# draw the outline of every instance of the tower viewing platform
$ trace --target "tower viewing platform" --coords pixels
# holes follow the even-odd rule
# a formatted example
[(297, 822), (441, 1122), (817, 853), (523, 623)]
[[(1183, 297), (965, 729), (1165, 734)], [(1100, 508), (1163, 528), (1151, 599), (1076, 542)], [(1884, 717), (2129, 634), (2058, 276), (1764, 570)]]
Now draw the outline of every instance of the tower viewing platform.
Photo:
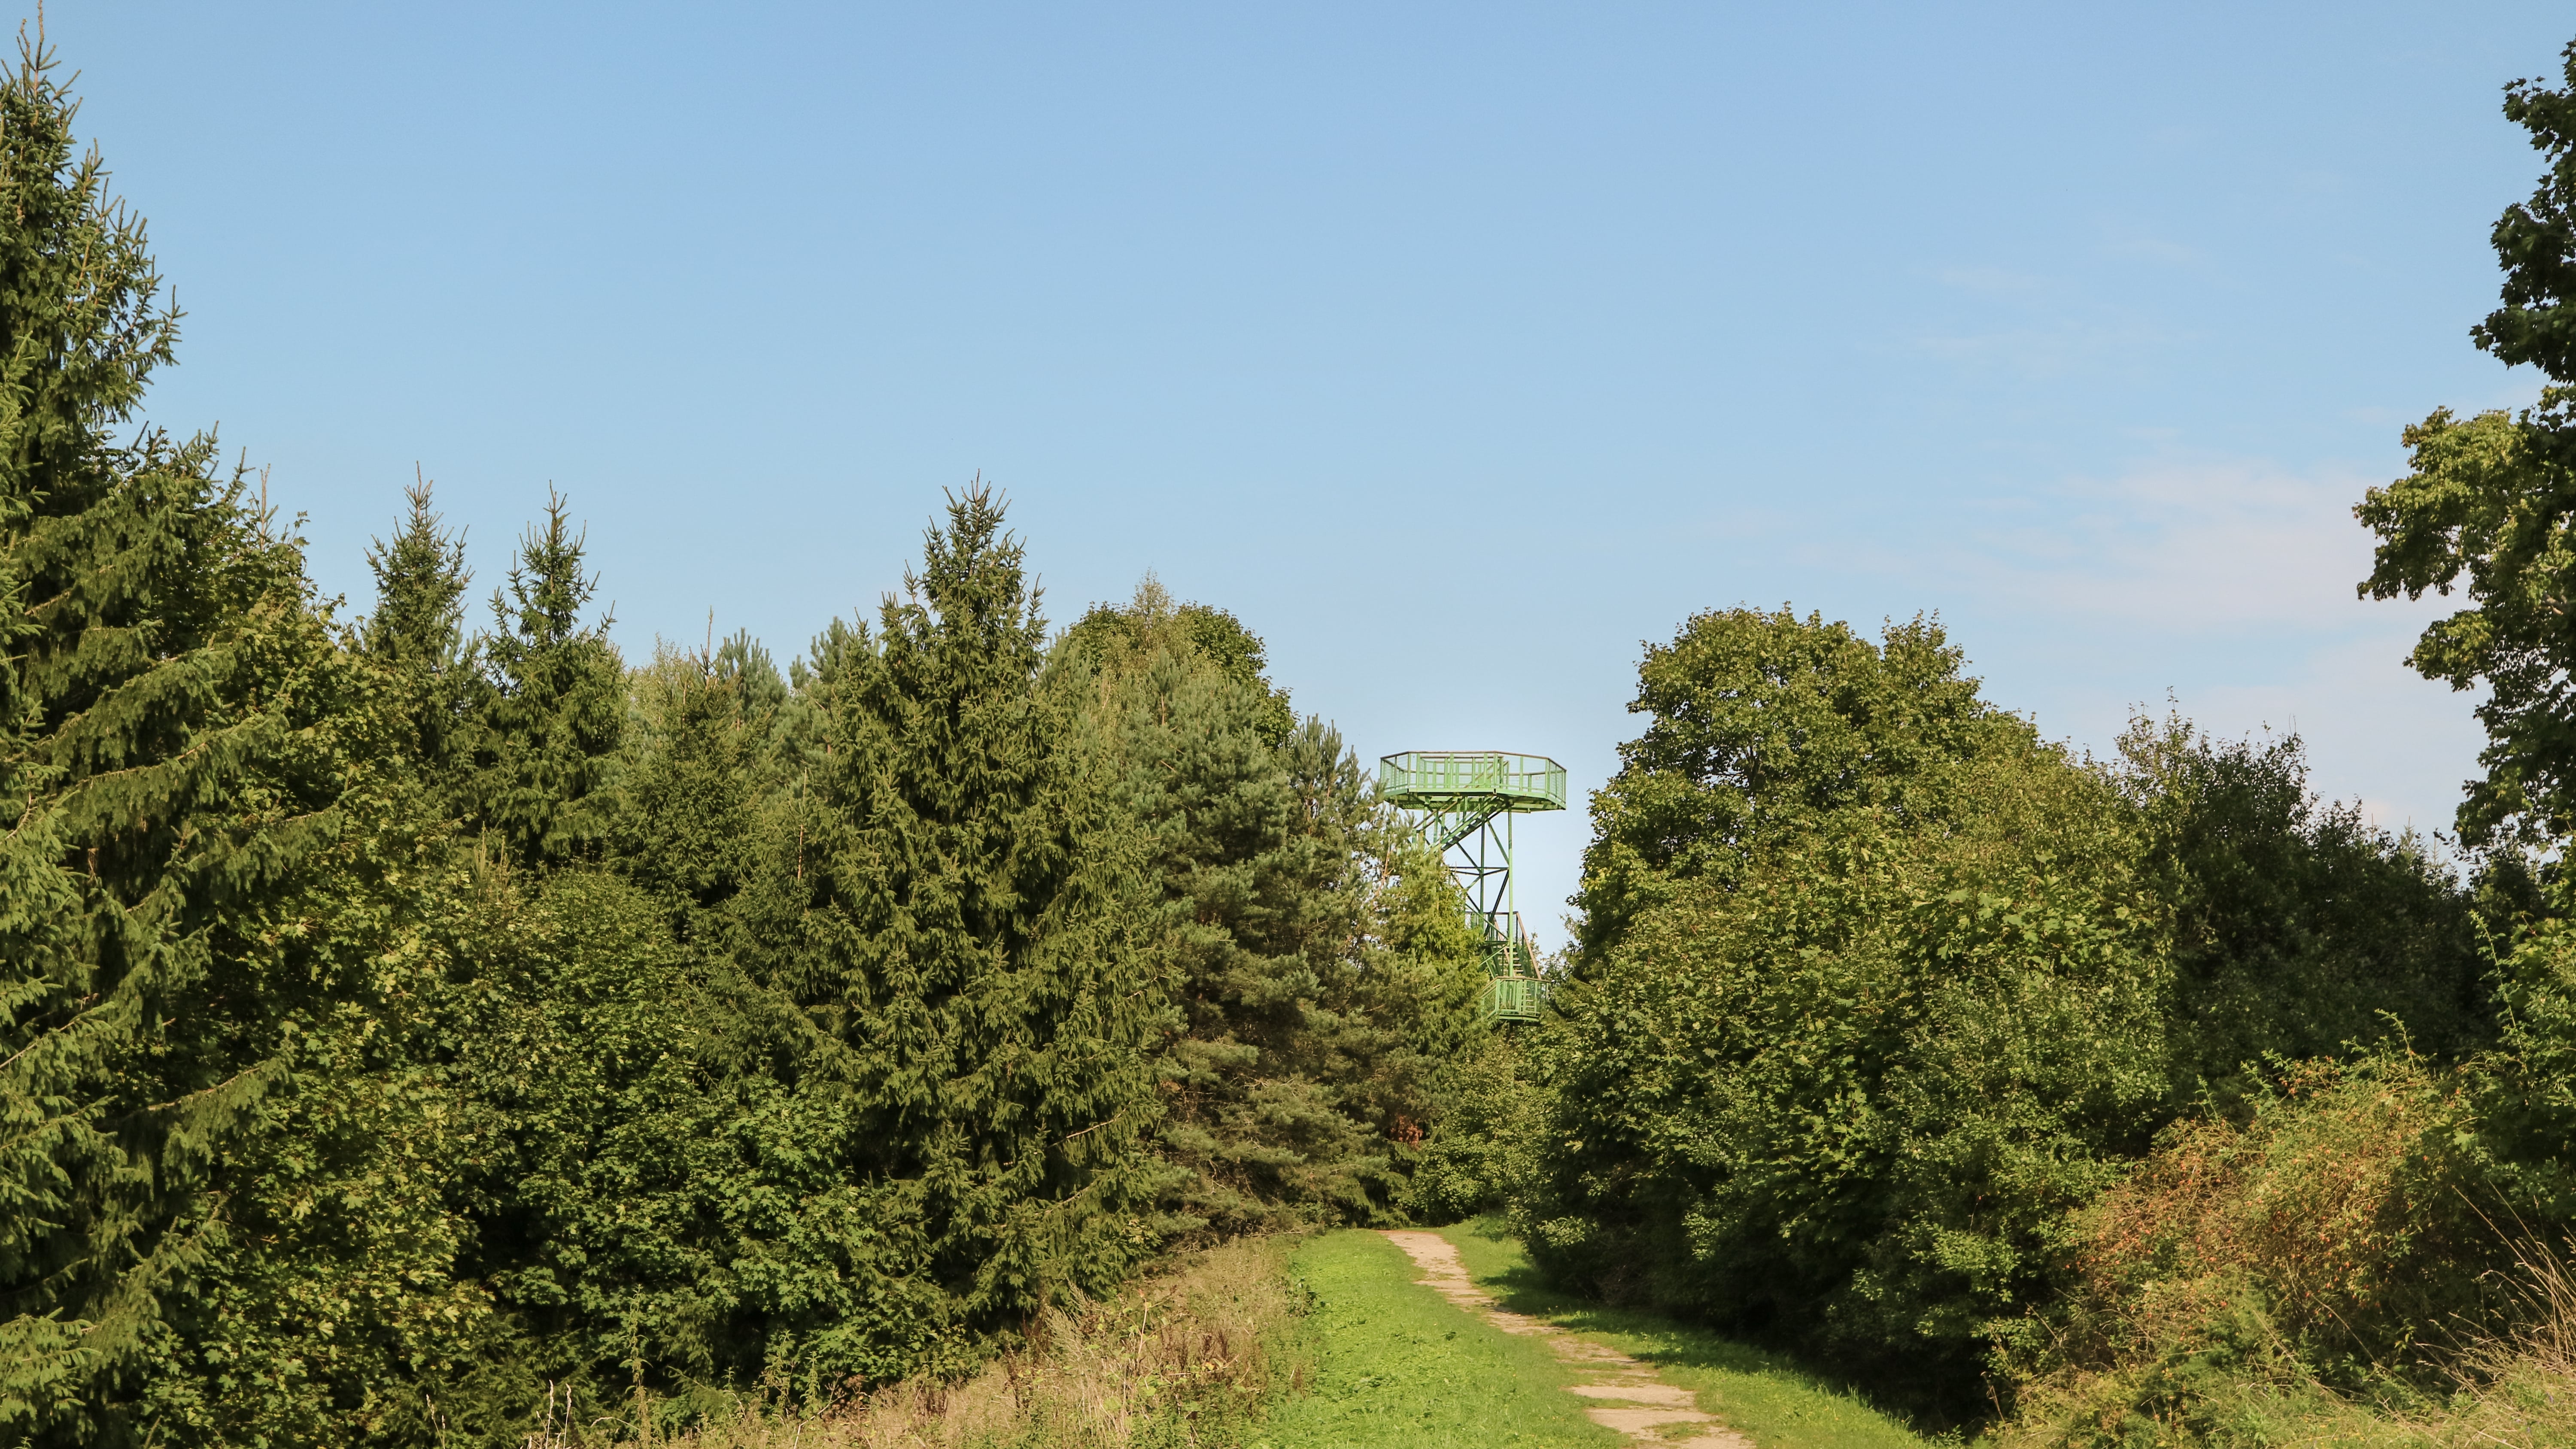
[(1386, 798), (1401, 808), (1439, 812), (1464, 809), (1521, 812), (1560, 810), (1567, 806), (1567, 779), (1564, 767), (1548, 757), (1496, 751), (1410, 751), (1382, 758), (1378, 779)]

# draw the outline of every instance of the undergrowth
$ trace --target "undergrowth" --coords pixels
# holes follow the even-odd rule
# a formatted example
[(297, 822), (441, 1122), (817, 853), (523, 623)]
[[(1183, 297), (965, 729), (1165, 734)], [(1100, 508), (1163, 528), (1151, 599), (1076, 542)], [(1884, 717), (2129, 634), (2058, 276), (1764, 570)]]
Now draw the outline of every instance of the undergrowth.
[(2460, 1079), (2393, 1051), (2350, 1063), (2310, 1062), (2284, 1068), (2244, 1123), (2213, 1115), (2170, 1128), (2149, 1160), (2081, 1217), (2071, 1249), (2081, 1280), (2040, 1350), (2001, 1364), (2017, 1410), (1992, 1433), (2005, 1446), (2576, 1443), (2576, 1291), (2563, 1254), (2532, 1237), (2494, 1197)]
[[(1031, 1324), (1021, 1343), (962, 1380), (915, 1378), (805, 1412), (786, 1411), (777, 1400), (748, 1395), (710, 1421), (649, 1440), (676, 1449), (1107, 1449), (1206, 1449), (1239, 1444), (1271, 1400), (1300, 1390), (1308, 1373), (1299, 1342), (1306, 1291), (1287, 1271), (1288, 1240), (1265, 1237), (1235, 1240), (1196, 1254), (1078, 1313), (1050, 1312)], [(632, 1421), (618, 1425), (555, 1424), (527, 1441), (527, 1449), (568, 1449), (577, 1444), (632, 1441)]]

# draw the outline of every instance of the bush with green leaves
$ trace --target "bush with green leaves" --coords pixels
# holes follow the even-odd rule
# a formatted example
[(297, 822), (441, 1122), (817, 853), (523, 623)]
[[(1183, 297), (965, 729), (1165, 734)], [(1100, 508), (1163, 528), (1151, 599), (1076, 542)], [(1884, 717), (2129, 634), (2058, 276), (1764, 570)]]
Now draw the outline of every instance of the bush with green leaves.
[(2001, 1436), (2015, 1442), (2112, 1446), (2144, 1439), (2229, 1444), (2279, 1442), (2287, 1420), (2324, 1415), (2340, 1397), (2422, 1416), (2465, 1376), (2461, 1356), (2497, 1328), (2513, 1253), (2499, 1227), (2516, 1221), (2479, 1145), (2473, 1092), (2461, 1075), (2394, 1048), (2342, 1060), (2308, 1059), (2262, 1074), (2230, 1112), (2192, 1112), (2166, 1129), (2147, 1159), (2071, 1222), (2067, 1256), (2076, 1276), (2046, 1335), (2018, 1343), (2005, 1364), (2014, 1414)]
[(1638, 706), (1653, 722), (1596, 804), (1596, 836), (1580, 904), (1601, 903), (1574, 976), (1530, 1050), (1542, 1100), (1512, 1208), (1540, 1263), (1558, 1278), (1793, 1341), (1935, 1416), (1975, 1415), (1993, 1353), (2027, 1349), (2068, 1284), (2068, 1226), (2178, 1114), (2209, 1091), (2235, 1092), (2264, 1051), (2324, 1051), (2413, 1032), (2452, 1054), (2475, 1048), (2489, 1031), (2467, 893), (2417, 847), (2312, 798), (2295, 741), (2236, 745), (2141, 720), (2113, 763), (2075, 757), (1979, 699), (1958, 653), (1929, 622), (1891, 625), (1880, 647), (1820, 619), (1743, 611), (1699, 617), (1646, 661)]

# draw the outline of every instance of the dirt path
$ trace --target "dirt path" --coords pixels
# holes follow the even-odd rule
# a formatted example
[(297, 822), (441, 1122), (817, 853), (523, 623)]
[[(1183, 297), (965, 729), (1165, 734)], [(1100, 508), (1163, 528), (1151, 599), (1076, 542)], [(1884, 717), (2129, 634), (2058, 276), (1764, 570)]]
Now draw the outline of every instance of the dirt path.
[[(1464, 1310), (1481, 1315), (1508, 1333), (1542, 1338), (1559, 1360), (1591, 1370), (1594, 1381), (1573, 1386), (1567, 1391), (1600, 1404), (1587, 1410), (1589, 1418), (1638, 1442), (1664, 1449), (1754, 1449), (1751, 1441), (1695, 1407), (1689, 1390), (1662, 1382), (1651, 1367), (1624, 1353), (1579, 1339), (1562, 1328), (1499, 1308), (1494, 1298), (1473, 1285), (1453, 1244), (1433, 1233), (1420, 1231), (1386, 1231), (1383, 1235), (1406, 1252), (1425, 1276), (1418, 1279)], [(1700, 1429), (1686, 1438), (1667, 1437), (1671, 1431), (1692, 1427)]]

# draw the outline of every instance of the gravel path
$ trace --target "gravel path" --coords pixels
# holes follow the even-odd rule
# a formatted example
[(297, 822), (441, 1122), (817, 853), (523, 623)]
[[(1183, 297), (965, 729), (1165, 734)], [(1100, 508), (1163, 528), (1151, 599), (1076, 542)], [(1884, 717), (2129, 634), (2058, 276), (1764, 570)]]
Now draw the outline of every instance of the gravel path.
[[(1568, 1392), (1599, 1403), (1587, 1410), (1589, 1417), (1639, 1443), (1663, 1449), (1754, 1449), (1751, 1441), (1697, 1408), (1689, 1390), (1662, 1382), (1651, 1367), (1624, 1353), (1580, 1339), (1555, 1325), (1501, 1309), (1493, 1297), (1473, 1285), (1453, 1244), (1433, 1233), (1418, 1231), (1386, 1231), (1383, 1235), (1406, 1252), (1424, 1275), (1420, 1280), (1462, 1309), (1479, 1314), (1508, 1333), (1542, 1338), (1559, 1359), (1592, 1372), (1594, 1381), (1571, 1386)], [(1697, 1430), (1686, 1437), (1672, 1437), (1684, 1430)]]

